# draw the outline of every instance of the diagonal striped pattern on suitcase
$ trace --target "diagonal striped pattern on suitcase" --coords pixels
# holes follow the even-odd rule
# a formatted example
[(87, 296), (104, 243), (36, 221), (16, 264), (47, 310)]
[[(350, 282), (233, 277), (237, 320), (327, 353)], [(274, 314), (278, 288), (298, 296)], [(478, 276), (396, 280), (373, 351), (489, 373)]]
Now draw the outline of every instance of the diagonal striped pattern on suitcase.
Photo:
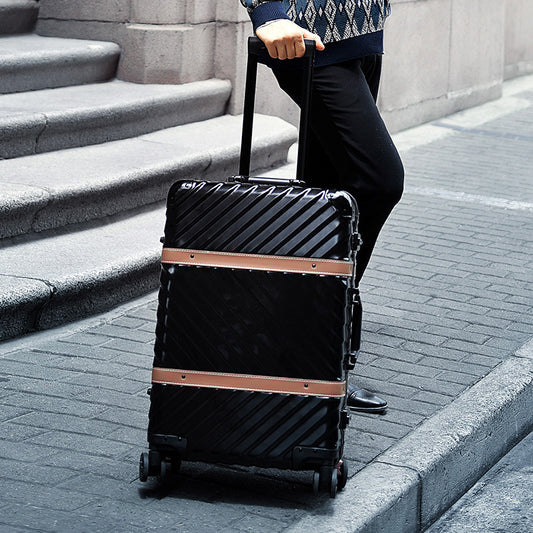
[(340, 445), (339, 414), (341, 400), (322, 398), (314, 398), (252, 392), (218, 390), (215, 403), (210, 390), (154, 385), (152, 392), (152, 407), (150, 413), (149, 435), (170, 435), (183, 436), (187, 442), (185, 458), (192, 459), (198, 458), (212, 462), (233, 462), (241, 464), (270, 465), (291, 468), (301, 466), (292, 454), (297, 447), (337, 450)]
[[(336, 193), (315, 189), (234, 183), (178, 182), (170, 192), (167, 213), (167, 225), (165, 229), (165, 247), (211, 250), (242, 253), (353, 260), (353, 253), (350, 247), (350, 237), (355, 229), (350, 222), (352, 215), (352, 206), (344, 193)], [(344, 210), (347, 221), (338, 215)]]
[[(346, 378), (346, 354), (349, 348), (352, 278), (348, 276), (282, 272), (270, 270), (166, 263), (162, 264), (154, 365), (163, 369), (179, 369), (192, 371), (344, 382)], [(333, 466), (342, 457), (345, 397), (338, 397), (260, 392), (257, 387), (244, 390), (218, 388), (216, 382), (209, 387), (155, 381), (152, 387), (149, 429), (150, 448), (191, 460), (289, 468), (316, 469), (323, 465)], [(169, 192), (164, 248), (176, 249), (311, 258), (353, 262), (357, 211), (353, 201), (346, 193), (288, 186), (242, 183), (177, 182)]]
[[(163, 267), (159, 300), (155, 366), (206, 371), (277, 376), (323, 380), (338, 380), (342, 373), (343, 354), (348, 351), (346, 321), (331, 312), (332, 307), (341, 310), (348, 318), (350, 302), (347, 297), (345, 280), (334, 277), (322, 277), (266, 272), (254, 272), (198, 267), (171, 267)], [(313, 333), (319, 329), (325, 333), (317, 337)]]

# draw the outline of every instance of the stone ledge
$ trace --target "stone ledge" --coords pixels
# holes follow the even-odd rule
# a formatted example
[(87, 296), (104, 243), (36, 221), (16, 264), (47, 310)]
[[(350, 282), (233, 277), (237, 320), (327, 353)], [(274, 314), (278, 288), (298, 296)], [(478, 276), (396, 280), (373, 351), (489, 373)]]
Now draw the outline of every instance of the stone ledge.
[[(0, 162), (0, 175), (5, 188), (4, 197), (0, 203), (0, 239), (22, 234), (42, 231), (104, 217), (164, 199), (171, 184), (178, 179), (219, 179), (237, 172), (242, 116), (226, 116), (168, 129), (131, 139), (7, 160)], [(285, 162), (289, 148), (296, 138), (296, 129), (276, 117), (257, 116), (254, 138), (254, 168), (266, 168)]]
[(39, 8), (39, 3), (34, 0), (0, 0), (0, 35), (5, 34), (25, 33), (32, 31), (38, 16)]
[(91, 83), (109, 80), (114, 76), (121, 49), (114, 43), (45, 37), (32, 34), (0, 37), (0, 93), (10, 93)]
[(139, 85), (116, 80), (103, 84), (95, 84), (37, 91), (26, 93), (3, 95), (0, 99), (0, 158), (10, 158), (62, 149), (99, 143), (136, 136), (160, 129), (211, 118), (223, 114), (231, 91), (231, 83), (221, 80), (210, 80), (177, 86), (169, 85)]

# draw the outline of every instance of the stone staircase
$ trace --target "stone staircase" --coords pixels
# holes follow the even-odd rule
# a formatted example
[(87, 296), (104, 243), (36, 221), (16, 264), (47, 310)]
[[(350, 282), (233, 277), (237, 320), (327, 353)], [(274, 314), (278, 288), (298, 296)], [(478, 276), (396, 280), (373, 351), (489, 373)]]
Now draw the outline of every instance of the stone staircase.
[[(219, 179), (237, 172), (242, 117), (224, 114), (232, 88), (228, 81), (214, 79), (180, 85), (140, 85), (114, 79), (120, 48), (114, 43), (38, 36), (32, 32), (39, 4), (32, 0), (0, 0), (0, 340), (37, 330), (49, 328), (105, 310), (158, 287), (160, 244), (164, 223), (164, 202), (169, 186), (178, 179)], [(297, 136), (293, 127), (275, 117), (257, 116), (254, 138), (253, 168), (272, 168), (286, 161), (288, 149)]]

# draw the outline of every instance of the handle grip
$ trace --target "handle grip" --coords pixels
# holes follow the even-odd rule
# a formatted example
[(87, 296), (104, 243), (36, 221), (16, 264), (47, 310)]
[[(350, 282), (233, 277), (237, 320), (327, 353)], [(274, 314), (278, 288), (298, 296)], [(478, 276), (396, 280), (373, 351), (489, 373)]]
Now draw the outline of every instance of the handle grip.
[[(250, 172), (251, 149), (256, 86), (257, 80), (257, 66), (259, 56), (265, 53), (266, 47), (258, 37), (249, 37), (248, 44), (248, 60), (246, 78), (242, 133), (239, 172), (240, 176), (248, 176)], [(300, 117), (296, 180), (303, 181), (305, 173), (305, 162), (307, 150), (307, 141), (309, 128), (314, 60), (316, 44), (314, 40), (305, 39), (305, 46), (306, 50), (304, 56), (306, 66), (303, 78), (303, 99)]]

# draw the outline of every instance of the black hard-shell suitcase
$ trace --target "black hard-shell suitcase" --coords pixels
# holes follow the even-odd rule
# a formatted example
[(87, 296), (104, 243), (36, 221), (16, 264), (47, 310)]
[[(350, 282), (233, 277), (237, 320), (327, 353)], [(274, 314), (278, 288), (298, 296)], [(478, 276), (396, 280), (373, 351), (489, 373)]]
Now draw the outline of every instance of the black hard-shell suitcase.
[[(240, 176), (221, 182), (180, 181), (173, 185), (168, 196), (148, 430), (149, 451), (140, 455), (140, 480), (177, 471), (182, 460), (314, 471), (313, 490), (326, 489), (332, 496), (347, 483), (347, 466), (342, 460), (344, 431), (349, 419), (346, 401), (347, 374), (358, 332), (351, 331), (356, 291), (353, 284), (355, 253), (358, 246), (357, 209), (353, 198), (345, 192), (306, 188), (301, 182), (242, 177), (248, 174), (258, 43), (251, 39), (245, 106)], [(301, 118), (298, 173), (302, 173), (307, 118), (307, 111)], [(313, 48), (308, 44), (306, 57), (312, 67)]]

